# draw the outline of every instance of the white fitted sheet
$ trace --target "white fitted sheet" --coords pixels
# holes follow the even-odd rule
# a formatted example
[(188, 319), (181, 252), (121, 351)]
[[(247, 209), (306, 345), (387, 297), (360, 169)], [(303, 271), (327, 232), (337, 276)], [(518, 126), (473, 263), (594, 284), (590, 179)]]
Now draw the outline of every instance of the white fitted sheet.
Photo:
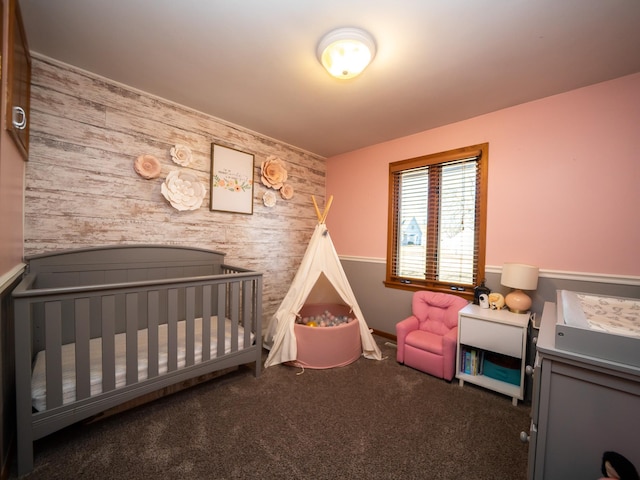
[(621, 335), (636, 337), (640, 338), (640, 300), (620, 297), (609, 297), (561, 290), (562, 306), (564, 323), (568, 325)]
[[(75, 359), (75, 343), (63, 345), (62, 354), (63, 405), (76, 401)], [(46, 411), (46, 351), (40, 351), (36, 356), (31, 382), (32, 390), (32, 406), (38, 411)], [(102, 338), (95, 338), (90, 340), (90, 390), (92, 396), (102, 393)], [(115, 334), (115, 356), (116, 360), (115, 371), (116, 388), (120, 388), (126, 385), (126, 333)], [(138, 330), (138, 380), (142, 381), (148, 377), (148, 329)], [(158, 375), (167, 374), (167, 325), (163, 324), (158, 327), (159, 359)], [(186, 365), (186, 321), (180, 321), (177, 328), (178, 334), (177, 357), (179, 369)], [(197, 364), (202, 362), (202, 318), (197, 318), (194, 323), (195, 329), (194, 361)], [(211, 359), (217, 355), (217, 316), (211, 316)], [(227, 319), (225, 327), (225, 353), (229, 353), (231, 349), (231, 321)], [(244, 329), (239, 325), (238, 330), (238, 349), (244, 349)], [(254, 340), (253, 332), (250, 336), (252, 345)]]

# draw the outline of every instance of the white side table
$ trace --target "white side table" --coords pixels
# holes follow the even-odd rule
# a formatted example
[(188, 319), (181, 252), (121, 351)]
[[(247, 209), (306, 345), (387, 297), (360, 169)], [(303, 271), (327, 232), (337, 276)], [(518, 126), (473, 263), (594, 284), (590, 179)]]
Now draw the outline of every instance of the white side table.
[[(511, 397), (514, 407), (524, 396), (527, 338), (527, 331), (530, 318), (530, 313), (515, 314), (506, 310), (498, 310), (484, 309), (477, 305), (470, 304), (459, 312), (458, 339), (456, 365), (456, 376), (461, 387), (467, 382), (484, 387)], [(520, 363), (520, 380), (518, 385), (484, 375), (481, 363), (476, 374), (464, 373), (463, 361), (461, 357), (464, 350), (474, 350), (481, 353), (494, 353), (518, 359)]]

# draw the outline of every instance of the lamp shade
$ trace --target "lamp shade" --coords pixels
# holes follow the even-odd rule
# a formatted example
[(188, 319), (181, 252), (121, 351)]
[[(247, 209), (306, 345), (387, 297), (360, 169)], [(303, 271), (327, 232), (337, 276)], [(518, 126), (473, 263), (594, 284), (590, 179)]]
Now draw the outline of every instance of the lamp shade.
[(524, 290), (534, 290), (537, 288), (539, 268), (531, 265), (515, 263), (505, 263), (503, 266), (501, 278), (501, 284), (508, 287)]
[(331, 75), (340, 79), (350, 79), (360, 74), (368, 65), (375, 55), (376, 47), (373, 38), (366, 31), (356, 28), (347, 27), (331, 31), (324, 36), (320, 41), (317, 48), (317, 55), (320, 62)]

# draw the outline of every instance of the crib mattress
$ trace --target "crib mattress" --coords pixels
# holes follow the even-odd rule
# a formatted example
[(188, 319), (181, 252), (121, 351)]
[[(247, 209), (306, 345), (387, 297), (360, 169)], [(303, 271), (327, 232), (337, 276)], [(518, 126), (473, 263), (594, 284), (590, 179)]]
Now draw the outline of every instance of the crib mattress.
[(627, 298), (558, 290), (557, 297), (556, 347), (562, 349), (624, 364), (640, 366), (640, 300)]
[[(75, 344), (71, 343), (62, 346), (62, 362), (63, 404), (73, 403), (76, 399), (75, 362)], [(31, 382), (32, 392), (32, 406), (38, 411), (46, 411), (46, 351), (40, 351), (36, 356)], [(90, 339), (90, 390), (92, 396), (102, 393), (102, 342), (101, 338)], [(126, 385), (126, 333), (115, 334), (115, 380), (116, 388), (120, 388)], [(146, 380), (148, 374), (148, 329), (138, 330), (138, 381)], [(159, 375), (166, 374), (168, 370), (167, 324), (163, 324), (158, 327), (158, 337), (159, 341), (158, 358), (159, 363), (158, 370)], [(178, 334), (177, 351), (178, 369), (186, 366), (186, 321), (179, 321), (177, 327)], [(202, 318), (196, 318), (195, 326), (194, 363), (202, 363)], [(211, 333), (210, 352), (211, 358), (215, 358), (217, 354), (217, 316), (212, 316), (210, 321), (211, 325)], [(227, 318), (225, 328), (225, 353), (229, 353), (231, 349), (231, 322)], [(238, 330), (238, 349), (244, 349), (244, 329), (239, 325)], [(251, 345), (255, 334), (251, 333)]]

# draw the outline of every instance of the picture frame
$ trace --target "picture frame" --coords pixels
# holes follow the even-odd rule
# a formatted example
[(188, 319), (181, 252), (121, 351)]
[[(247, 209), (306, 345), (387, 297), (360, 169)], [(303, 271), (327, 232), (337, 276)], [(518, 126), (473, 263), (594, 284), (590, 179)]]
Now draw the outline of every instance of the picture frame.
[(253, 211), (254, 173), (254, 155), (232, 148), (212, 142), (210, 190), (210, 210), (251, 215)]

